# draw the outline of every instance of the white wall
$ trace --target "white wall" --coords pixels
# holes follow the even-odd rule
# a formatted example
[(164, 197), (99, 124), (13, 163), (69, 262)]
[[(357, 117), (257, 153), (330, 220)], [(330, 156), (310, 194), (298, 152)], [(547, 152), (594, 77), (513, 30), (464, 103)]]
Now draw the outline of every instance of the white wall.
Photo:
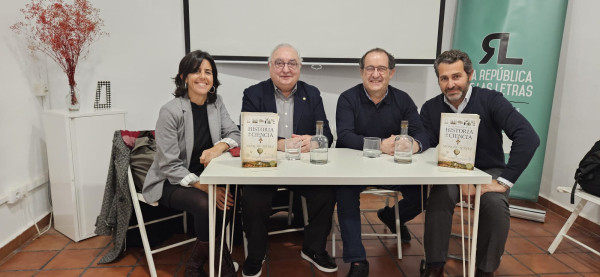
[[(574, 174), (579, 162), (596, 141), (600, 140), (600, 126), (597, 121), (600, 117), (600, 95), (598, 91), (598, 76), (600, 76), (600, 53), (598, 49), (600, 38), (595, 34), (600, 26), (600, 19), (595, 11), (600, 10), (600, 1), (569, 1), (564, 32), (557, 80), (548, 137), (540, 195), (570, 210), (574, 209), (575, 205), (570, 205), (570, 194), (558, 193), (555, 189), (560, 186), (572, 187), (574, 180)], [(581, 216), (600, 224), (600, 213), (597, 205), (590, 204), (582, 211)]]
[[(37, 220), (52, 210), (47, 201), (48, 168), (42, 116), (44, 109), (64, 109), (68, 86), (66, 76), (54, 62), (41, 55), (36, 59), (29, 56), (24, 39), (14, 34), (7, 26), (24, 19), (19, 11), (29, 0), (0, 2), (0, 59), (2, 63), (0, 70), (0, 89), (3, 98), (0, 102), (0, 125), (4, 134), (0, 144), (0, 220), (11, 224), (0, 224), (0, 248), (33, 224), (27, 213), (26, 205), (31, 208), (32, 217)], [(172, 98), (171, 94), (174, 88), (171, 78), (176, 74), (179, 61), (184, 56), (182, 1), (140, 1), (92, 0), (92, 4), (101, 10), (100, 15), (105, 21), (104, 30), (111, 34), (92, 45), (87, 59), (80, 59), (75, 77), (80, 91), (82, 107), (93, 107), (97, 81), (106, 80), (111, 81), (113, 107), (128, 109), (127, 124), (128, 129), (153, 129), (161, 106)], [(335, 106), (340, 93), (361, 81), (357, 66), (326, 66), (318, 72), (307, 67), (303, 69), (301, 79), (322, 89), (328, 119), (335, 124)], [(230, 65), (219, 65), (223, 85), (220, 91), (234, 120), (238, 122), (243, 89), (268, 78), (268, 68), (264, 65)], [(439, 93), (435, 83), (435, 75), (431, 67), (400, 67), (391, 84), (407, 91), (419, 107), (427, 99)], [(26, 203), (22, 201), (15, 205), (1, 204), (4, 194), (10, 187), (28, 183), (31, 187), (42, 184), (32, 191)], [(443, 49), (449, 49), (456, 2), (447, 0), (446, 25)], [(41, 83), (46, 84), (50, 91), (47, 97), (34, 96), (34, 88)], [(267, 55), (274, 45), (265, 45), (264, 51)], [(364, 53), (356, 53), (357, 59)]]
[[(8, 27), (20, 18), (18, 10), (30, 1), (24, 0), (0, 3), (0, 60), (2, 64), (0, 68), (0, 123), (2, 134), (0, 141), (0, 203), (4, 198), (4, 192), (15, 185), (47, 183), (47, 174), (46, 149), (42, 119), (43, 102), (33, 95), (34, 79), (39, 79), (40, 69), (36, 62), (29, 56), (23, 41), (17, 38)], [(42, 185), (31, 192), (25, 201), (13, 204), (0, 204), (0, 220), (4, 223), (0, 224), (0, 247), (6, 244), (33, 224), (32, 218), (37, 221), (47, 214), (49, 210), (46, 185)]]
[[(128, 109), (127, 125), (129, 129), (153, 129), (161, 106), (170, 99), (174, 87), (170, 78), (175, 75), (179, 61), (184, 54), (182, 12), (181, 1), (126, 1), (92, 1), (101, 11), (101, 16), (106, 22), (105, 28), (111, 35), (94, 44), (87, 59), (80, 61), (76, 77), (82, 98), (82, 107), (93, 107), (96, 81), (107, 80), (112, 82), (112, 107)], [(42, 113), (44, 108), (65, 109), (64, 99), (68, 90), (66, 77), (52, 61), (42, 58), (37, 61), (30, 57), (23, 41), (8, 29), (8, 25), (23, 19), (19, 11), (29, 0), (0, 2), (0, 90), (2, 97), (0, 104), (0, 125), (4, 135), (0, 141), (0, 200), (6, 190), (14, 185), (43, 183), (48, 178)], [(575, 168), (583, 155), (600, 136), (598, 125), (600, 95), (594, 91), (600, 70), (597, 66), (600, 56), (595, 49), (600, 43), (600, 38), (591, 35), (600, 24), (600, 19), (592, 12), (600, 8), (600, 3), (570, 1), (563, 43), (542, 183), (541, 195), (568, 207), (568, 195), (556, 193), (556, 186), (571, 186)], [(303, 67), (301, 79), (321, 89), (329, 121), (335, 123), (335, 106), (340, 93), (361, 81), (357, 67), (326, 66), (318, 71)], [(32, 217), (37, 220), (49, 212), (46, 185), (41, 185), (30, 193), (29, 199), (15, 205), (0, 204), (0, 219), (4, 224), (0, 224), (0, 248), (32, 224), (25, 207), (30, 207)], [(234, 121), (238, 121), (243, 89), (269, 77), (266, 65), (231, 65), (219, 64), (223, 86), (221, 92)], [(432, 67), (400, 67), (391, 84), (408, 92), (418, 106), (439, 93)], [(443, 50), (450, 47), (456, 1), (447, 1)], [(34, 85), (41, 81), (47, 81), (50, 91), (46, 99), (34, 96)], [(586, 209), (583, 216), (600, 223), (599, 213)], [(269, 52), (273, 46), (265, 44), (265, 53)]]
[[(68, 86), (66, 76), (54, 62), (41, 56), (38, 60), (31, 58), (27, 50), (25, 41), (10, 30), (9, 26), (24, 19), (20, 11), (30, 0), (1, 1), (0, 8), (0, 88), (2, 99), (0, 103), (0, 125), (3, 135), (0, 141), (0, 222), (0, 248), (33, 224), (28, 209), (36, 222), (51, 210), (47, 198), (48, 170), (44, 129), (42, 118), (44, 108), (64, 109)], [(103, 38), (93, 45), (87, 59), (81, 59), (75, 76), (80, 90), (82, 107), (93, 107), (97, 80), (111, 80), (113, 107), (128, 109), (127, 126), (132, 129), (154, 129), (160, 106), (172, 98), (173, 85), (170, 78), (176, 74), (178, 63), (184, 53), (182, 1), (104, 1), (92, 1), (94, 6), (101, 9), (100, 15), (105, 21), (105, 30), (110, 33), (110, 37)], [(2, 203), (6, 192), (11, 187), (28, 183), (31, 187), (42, 184), (31, 192), (28, 200), (13, 204)], [(41, 82), (46, 82), (49, 88), (49, 96), (44, 98), (34, 96), (34, 86)]]

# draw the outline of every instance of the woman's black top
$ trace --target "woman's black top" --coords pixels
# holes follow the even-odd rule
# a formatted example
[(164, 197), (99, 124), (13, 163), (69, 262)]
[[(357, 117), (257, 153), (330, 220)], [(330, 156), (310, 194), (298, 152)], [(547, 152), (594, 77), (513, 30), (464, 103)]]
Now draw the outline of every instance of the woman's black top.
[(194, 144), (192, 152), (191, 159), (189, 165), (189, 171), (199, 176), (204, 170), (204, 165), (200, 163), (200, 158), (203, 151), (213, 147), (209, 126), (207, 112), (207, 104), (202, 105), (198, 105), (192, 102), (191, 103), (193, 117), (194, 133)]

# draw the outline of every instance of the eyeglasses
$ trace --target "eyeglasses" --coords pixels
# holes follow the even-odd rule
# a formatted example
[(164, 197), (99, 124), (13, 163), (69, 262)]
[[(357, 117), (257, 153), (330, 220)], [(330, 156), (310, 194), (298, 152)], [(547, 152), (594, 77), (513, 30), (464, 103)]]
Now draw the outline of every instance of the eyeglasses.
[(274, 65), (277, 69), (283, 69), (285, 66), (287, 63), (287, 65), (290, 70), (294, 70), (297, 68), (298, 64), (296, 61), (292, 61), (285, 63), (285, 62), (278, 60), (273, 63)]
[(373, 74), (375, 71), (376, 70), (381, 74), (383, 74), (387, 72), (389, 68), (384, 66), (377, 67), (371, 66), (366, 66), (364, 70), (369, 74)]

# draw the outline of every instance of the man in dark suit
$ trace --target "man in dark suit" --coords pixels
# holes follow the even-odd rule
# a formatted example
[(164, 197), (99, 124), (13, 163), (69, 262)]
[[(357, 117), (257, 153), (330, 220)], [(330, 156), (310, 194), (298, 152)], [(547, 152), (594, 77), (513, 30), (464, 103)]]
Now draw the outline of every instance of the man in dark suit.
[[(500, 265), (510, 228), (510, 213), (508, 200), (511, 188), (528, 165), (540, 143), (539, 137), (529, 122), (500, 92), (478, 87), (472, 87), (470, 83), (473, 78), (472, 62), (467, 54), (459, 50), (450, 50), (441, 54), (434, 63), (434, 67), (441, 93), (437, 96), (427, 101), (422, 107), (420, 116), (429, 138), (430, 147), (437, 147), (439, 140), (441, 113), (455, 113), (478, 114), (481, 120), (479, 124), (475, 161), (476, 166), (492, 176), (492, 183), (481, 185), (480, 206), (476, 260), (476, 276), (484, 277), (493, 275)], [(474, 198), (477, 189), (471, 184), (460, 184), (462, 192), (458, 185), (433, 186), (429, 195), (425, 220), (424, 243), (426, 258), (426, 268), (421, 277), (443, 277), (448, 252), (455, 204), (462, 199)], [(505, 156), (502, 145), (502, 130), (512, 141), (509, 161), (505, 164)]]
[[(316, 121), (321, 120), (324, 124), (324, 134), (328, 139), (331, 146), (333, 139), (326, 116), (319, 90), (315, 87), (298, 80), (302, 63), (299, 53), (294, 47), (288, 44), (280, 44), (273, 50), (268, 63), (271, 78), (248, 88), (244, 92), (242, 107), (242, 112), (271, 112), (279, 114), (278, 138), (278, 151), (285, 151), (285, 138), (298, 137), (302, 139), (302, 153), (310, 150), (309, 143), (312, 136), (316, 134)], [(301, 257), (312, 263), (315, 267), (324, 272), (337, 272), (337, 266), (335, 262), (325, 249), (327, 240), (332, 224), (332, 216), (335, 204), (335, 193), (332, 187), (324, 186), (291, 186), (281, 185), (305, 197), (307, 204), (309, 224), (304, 229), (306, 239), (301, 252)], [(268, 236), (267, 226), (272, 207), (272, 199), (279, 186), (249, 186), (243, 187), (242, 215), (243, 228), (248, 240), (248, 255), (243, 267), (243, 277), (260, 276), (263, 261), (267, 250)]]

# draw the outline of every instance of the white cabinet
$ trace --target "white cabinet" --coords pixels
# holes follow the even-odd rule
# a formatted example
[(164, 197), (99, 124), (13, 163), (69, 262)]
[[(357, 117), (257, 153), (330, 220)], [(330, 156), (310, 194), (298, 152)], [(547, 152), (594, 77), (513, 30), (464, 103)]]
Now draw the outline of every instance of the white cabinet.
[(89, 110), (82, 109), (76, 112), (70, 112), (66, 110), (49, 110), (44, 112), (44, 119), (52, 200), (55, 228), (75, 242), (94, 236), (95, 221), (100, 211), (109, 167), (113, 136), (115, 130), (124, 130), (126, 125), (126, 110), (117, 109)]

